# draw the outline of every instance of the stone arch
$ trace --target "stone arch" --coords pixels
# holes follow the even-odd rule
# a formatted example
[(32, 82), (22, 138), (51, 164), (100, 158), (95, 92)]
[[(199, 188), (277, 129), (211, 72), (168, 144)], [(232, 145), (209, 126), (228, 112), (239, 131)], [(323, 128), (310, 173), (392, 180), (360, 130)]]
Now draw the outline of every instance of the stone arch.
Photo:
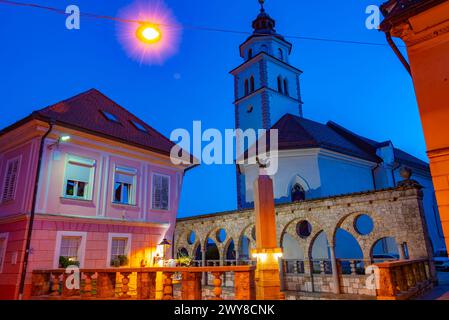
[[(305, 214), (300, 217), (296, 217), (288, 222), (282, 230), (281, 228), (281, 234), (279, 238), (279, 246), (283, 247), (282, 246), (283, 240), (283, 235), (287, 233), (295, 239), (297, 240), (304, 253), (304, 257), (306, 258), (310, 257), (309, 252), (310, 246), (313, 242), (315, 237), (319, 232), (323, 231), (322, 224), (316, 219), (309, 215)], [(298, 236), (296, 232), (296, 225), (300, 222), (306, 220), (311, 224), (312, 228), (310, 236), (304, 239)]]
[[(254, 223), (250, 223), (245, 226), (242, 230), (238, 238), (238, 241), (234, 243), (236, 250), (237, 251), (239, 256), (239, 260), (243, 260), (241, 259), (246, 258), (249, 260), (252, 258), (250, 253), (251, 249), (255, 249), (255, 240), (252, 236), (252, 231), (253, 227), (255, 227)], [(247, 252), (244, 252), (245, 246), (247, 246)], [(244, 256), (247, 255), (247, 257)]]
[[(333, 242), (335, 240), (335, 236), (339, 227), (344, 230), (354, 237), (357, 242), (362, 250), (364, 259), (370, 259), (370, 252), (374, 239), (378, 237), (379, 228), (377, 225), (376, 212), (362, 210), (352, 211), (353, 212), (346, 213), (341, 217), (337, 223), (334, 231), (332, 235)], [(368, 235), (363, 235), (358, 232), (355, 227), (355, 222), (358, 216), (363, 214), (369, 216), (373, 222), (373, 229)]]
[(193, 260), (197, 260), (201, 261), (202, 259), (202, 249), (201, 244), (198, 240), (191, 248), (191, 249), (189, 252), (189, 256), (193, 258)]
[[(398, 241), (395, 237), (389, 236), (386, 236), (379, 238), (375, 241), (373, 243), (370, 249), (370, 258), (373, 259), (373, 256), (376, 254), (395, 255), (398, 259), (399, 257), (398, 245)], [(375, 252), (376, 249), (378, 244), (382, 243), (383, 241), (386, 246), (388, 247), (384, 248), (384, 252)]]
[[(329, 243), (329, 237), (327, 233), (322, 229), (321, 231), (317, 232), (314, 235), (312, 240), (311, 238), (308, 248), (308, 257), (312, 259), (317, 259), (322, 257), (320, 257), (315, 256), (314, 258), (313, 250), (315, 246), (317, 243), (317, 239), (321, 239), (321, 235), (323, 235), (323, 238), (324, 236), (327, 243), (328, 245)], [(329, 258), (328, 249), (326, 253)]]
[[(221, 253), (222, 260), (235, 260), (237, 256), (235, 242), (232, 237), (228, 239), (228, 240), (224, 246), (223, 248), (222, 255)], [(233, 252), (234, 251), (233, 257), (230, 257), (230, 251), (231, 247)]]
[(282, 237), (282, 242), (281, 246), (283, 250), (283, 259), (300, 259), (298, 260), (304, 259), (305, 254), (304, 249), (298, 241), (288, 233), (284, 233)]
[[(202, 243), (203, 245), (207, 245), (207, 242), (209, 238), (213, 240), (216, 243), (217, 247), (221, 247), (220, 250), (228, 240), (230, 236), (228, 231), (226, 228), (226, 226), (220, 225), (215, 225), (204, 235), (206, 236), (202, 239)], [(225, 230), (226, 234), (226, 238), (221, 242), (217, 239), (217, 232), (222, 229)]]

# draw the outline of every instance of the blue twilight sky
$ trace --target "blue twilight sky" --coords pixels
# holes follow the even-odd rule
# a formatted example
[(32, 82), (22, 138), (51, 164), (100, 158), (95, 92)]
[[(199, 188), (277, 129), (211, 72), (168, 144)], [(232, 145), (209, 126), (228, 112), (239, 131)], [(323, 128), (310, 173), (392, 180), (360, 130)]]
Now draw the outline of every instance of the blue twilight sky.
[[(117, 40), (114, 22), (81, 18), (81, 30), (66, 30), (64, 16), (31, 8), (11, 7), (0, 3), (0, 127), (4, 127), (26, 116), (32, 111), (92, 88), (97, 88), (167, 136), (176, 128), (192, 129), (192, 120), (201, 120), (204, 128), (217, 128), (221, 130), (234, 127), (233, 96), (233, 78), (228, 72), (242, 62), (238, 54), (238, 47), (245, 39), (246, 35), (184, 30), (178, 53), (161, 66), (146, 66), (129, 59)], [(302, 90), (305, 117), (322, 122), (332, 120), (362, 135), (381, 141), (389, 139), (397, 146), (426, 161), (425, 144), (411, 79), (388, 46), (367, 46), (289, 39), (294, 46), (290, 62), (302, 70)], [(266, 9), (277, 22), (277, 31), (282, 34), (327, 38), (379, 42), (385, 43), (384, 34), (365, 28), (365, 8), (371, 4), (381, 4), (380, 0), (321, 1), (267, 0)], [(186, 216), (236, 209), (235, 169), (232, 165), (214, 166), (203, 165), (187, 173), (184, 182), (179, 216)], [(258, 13), (259, 7), (256, 0), (188, 0), (165, 0), (181, 24), (251, 31), (251, 22)], [(77, 4), (82, 11), (115, 16), (119, 10), (131, 2), (127, 0), (62, 0), (56, 1), (32, 0), (40, 4), (64, 8), (70, 4)]]

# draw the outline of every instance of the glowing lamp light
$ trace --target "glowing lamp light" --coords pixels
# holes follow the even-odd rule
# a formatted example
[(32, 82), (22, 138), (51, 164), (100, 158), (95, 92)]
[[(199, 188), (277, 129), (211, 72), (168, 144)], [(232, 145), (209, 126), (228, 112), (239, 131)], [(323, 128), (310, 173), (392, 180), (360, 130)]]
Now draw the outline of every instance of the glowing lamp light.
[(281, 253), (275, 253), (274, 256), (277, 261), (279, 259), (282, 258), (283, 254)]
[(151, 24), (142, 24), (137, 28), (136, 33), (137, 38), (142, 42), (148, 44), (152, 44), (160, 41), (162, 37), (162, 33), (160, 29), (156, 26)]
[(117, 36), (125, 51), (130, 58), (137, 61), (141, 64), (154, 65), (161, 65), (178, 52), (182, 31), (182, 27), (177, 21), (172, 11), (164, 2), (164, 0), (137, 0), (119, 11), (118, 16), (121, 19), (136, 21), (135, 23), (123, 23), (117, 22)]
[(267, 260), (267, 256), (269, 256), (265, 253), (253, 253), (252, 256), (253, 258), (260, 259), (261, 262), (265, 262)]
[(62, 136), (58, 139), (62, 142), (65, 142), (70, 140), (72, 138), (68, 135), (64, 135), (66, 136)]

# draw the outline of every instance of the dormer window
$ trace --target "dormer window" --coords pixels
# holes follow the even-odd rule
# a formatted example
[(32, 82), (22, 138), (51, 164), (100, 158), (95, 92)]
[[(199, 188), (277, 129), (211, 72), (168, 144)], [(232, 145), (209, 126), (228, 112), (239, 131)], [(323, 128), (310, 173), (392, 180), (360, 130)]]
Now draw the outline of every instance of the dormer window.
[(148, 133), (148, 130), (141, 124), (133, 120), (130, 120), (131, 123), (139, 130), (143, 132)]
[(103, 110), (101, 110), (101, 112), (107, 120), (118, 123), (120, 123), (120, 122), (117, 117), (113, 114)]

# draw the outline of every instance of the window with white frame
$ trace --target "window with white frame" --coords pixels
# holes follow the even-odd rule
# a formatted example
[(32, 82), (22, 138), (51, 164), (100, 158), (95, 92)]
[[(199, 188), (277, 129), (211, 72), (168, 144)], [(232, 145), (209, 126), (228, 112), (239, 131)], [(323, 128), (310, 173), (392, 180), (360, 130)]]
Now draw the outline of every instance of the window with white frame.
[(8, 238), (8, 234), (6, 233), (2, 233), (4, 234), (0, 234), (0, 273), (2, 272), (6, 254), (6, 250)]
[(77, 265), (82, 268), (84, 264), (85, 249), (86, 245), (87, 234), (86, 232), (70, 231), (58, 231), (56, 235), (56, 242), (54, 258), (54, 268), (65, 268), (71, 265)]
[(92, 199), (93, 182), (95, 161), (93, 160), (83, 158), (69, 155), (66, 167), (65, 175), (64, 196), (67, 197), (88, 200)]
[(135, 196), (136, 192), (136, 182), (137, 170), (129, 168), (121, 167), (115, 167), (114, 183), (114, 187), (113, 202), (123, 204), (133, 205), (136, 204)]
[(2, 202), (10, 201), (14, 200), (18, 174), (20, 165), (20, 157), (16, 157), (18, 158), (11, 159), (7, 161), (2, 195)]
[[(59, 257), (62, 257), (68, 261), (73, 262), (79, 262), (80, 260), (80, 253), (82, 237), (80, 236), (62, 236), (61, 240), (61, 244)], [(60, 267), (64, 267), (62, 266), (60, 265)]]
[(153, 177), (152, 189), (153, 191), (152, 204), (152, 208), (158, 210), (169, 210), (169, 176), (154, 174)]
[(109, 233), (108, 249), (108, 253), (109, 261), (110, 266), (115, 267), (120, 267), (129, 265), (129, 258), (131, 239), (131, 235), (127, 234)]

